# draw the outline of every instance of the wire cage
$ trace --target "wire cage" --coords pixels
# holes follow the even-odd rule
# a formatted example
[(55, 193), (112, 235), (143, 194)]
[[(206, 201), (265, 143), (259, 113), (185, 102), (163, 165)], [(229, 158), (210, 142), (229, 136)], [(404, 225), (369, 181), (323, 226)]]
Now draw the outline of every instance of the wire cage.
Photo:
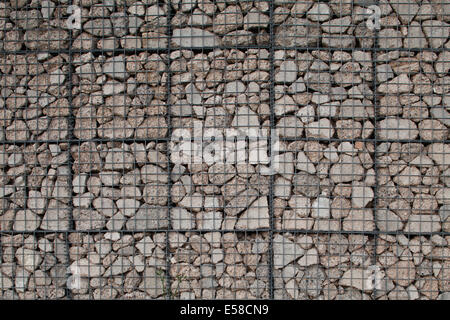
[(8, 0), (0, 3), (0, 299), (450, 299), (450, 139), (450, 1), (444, 0)]

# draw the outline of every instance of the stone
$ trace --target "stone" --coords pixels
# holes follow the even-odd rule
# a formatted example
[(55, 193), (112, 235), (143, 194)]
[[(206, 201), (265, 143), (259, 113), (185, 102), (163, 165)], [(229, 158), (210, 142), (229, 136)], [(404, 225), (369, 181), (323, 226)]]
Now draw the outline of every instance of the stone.
[(440, 217), (437, 215), (417, 214), (413, 214), (409, 216), (409, 217), (404, 230), (405, 232), (424, 233), (437, 232), (441, 230)]
[(97, 230), (101, 230), (105, 227), (106, 223), (105, 217), (96, 210), (86, 209), (81, 209), (79, 210), (74, 210), (73, 214), (75, 223), (75, 229), (79, 231)]
[(416, 167), (412, 166), (409, 166), (404, 169), (396, 176), (394, 177), (393, 181), (398, 184), (398, 185), (407, 187), (410, 186), (420, 185), (422, 181), (422, 177), (420, 171)]
[[(120, 148), (113, 148), (108, 151), (105, 159), (104, 166), (104, 170), (129, 170), (133, 168), (135, 163), (134, 157), (131, 153), (127, 152)], [(145, 172), (145, 174), (165, 174), (158, 172), (153, 172), (153, 171), (149, 173)], [(150, 180), (146, 175), (146, 181)], [(167, 179), (164, 180), (167, 181)]]
[(132, 231), (151, 229), (164, 229), (168, 227), (168, 209), (163, 207), (153, 206), (147, 204), (143, 204), (140, 208), (133, 217), (132, 217), (126, 222), (126, 226), (127, 230), (134, 230)]
[(90, 20), (83, 24), (83, 30), (95, 36), (100, 37), (108, 37), (113, 35), (113, 31), (112, 24), (110, 20), (111, 19), (107, 19), (97, 18), (99, 19)]
[(65, 231), (69, 230), (70, 226), (70, 208), (65, 204), (56, 200), (51, 199), (49, 202), (48, 206), (41, 223), (40, 228), (44, 230), (55, 231)]
[(416, 275), (416, 269), (414, 263), (411, 261), (399, 261), (389, 267), (386, 271), (386, 275), (393, 280), (393, 282), (401, 286), (406, 287), (415, 281)]
[(313, 298), (318, 297), (322, 291), (323, 287), (324, 280), (326, 279), (326, 275), (322, 267), (316, 265), (307, 267), (305, 271), (302, 279), (299, 283), (299, 290), (305, 293), (309, 296)]
[(83, 277), (89, 277), (93, 278), (102, 276), (105, 270), (105, 269), (102, 264), (97, 264), (91, 263), (88, 259), (84, 258), (81, 259), (76, 261), (72, 263), (71, 267), (70, 265), (70, 270), (76, 270), (78, 271), (80, 276)]
[(140, 285), (139, 289), (145, 292), (152, 298), (156, 298), (165, 294), (165, 287), (164, 282), (160, 280), (165, 278), (165, 272), (162, 271), (162, 269), (156, 269), (158, 268), (147, 266), (142, 275), (143, 280)]
[(319, 264), (319, 256), (318, 252), (316, 248), (312, 248), (308, 250), (307, 250), (304, 254), (297, 262), (299, 266), (303, 267), (307, 267), (313, 265)]
[(55, 9), (55, 4), (51, 1), (45, 0), (41, 2), (41, 12), (43, 19), (47, 19), (47, 20), (51, 18)]
[(192, 83), (188, 83), (185, 88), (186, 98), (187, 102), (192, 105), (200, 105), (202, 102), (202, 97), (200, 93), (195, 86), (196, 85)]
[(310, 138), (318, 138), (329, 139), (333, 136), (335, 131), (332, 124), (331, 124), (330, 120), (329, 120), (325, 118), (321, 118), (319, 121), (315, 121), (308, 124), (305, 129), (306, 131), (306, 136)]
[(201, 215), (200, 221), (197, 222), (198, 229), (203, 230), (220, 230), (222, 225), (223, 219), (223, 217), (222, 212), (218, 211), (209, 211), (207, 212), (203, 212)]
[(16, 213), (14, 221), (13, 229), (14, 231), (25, 232), (30, 232), (34, 231), (38, 229), (41, 223), (41, 218), (30, 210), (21, 210)]
[(370, 271), (365, 270), (361, 268), (357, 268), (353, 267), (351, 268), (345, 272), (339, 280), (339, 284), (346, 287), (352, 287), (358, 290), (370, 290), (367, 279), (369, 279), (370, 273), (371, 275)]
[(450, 145), (442, 143), (434, 143), (428, 146), (428, 156), (438, 165), (442, 166), (446, 166), (450, 165)]
[(312, 174), (316, 173), (316, 169), (313, 162), (312, 163), (303, 151), (299, 151), (297, 154), (297, 158), (296, 165), (295, 164), (296, 169), (307, 172), (310, 174)]
[(127, 14), (124, 12), (113, 12), (110, 17), (113, 28), (113, 33), (115, 37), (122, 37), (126, 35), (128, 31), (128, 25), (127, 27), (128, 18)]
[(278, 234), (273, 236), (273, 264), (275, 269), (280, 269), (291, 263), (293, 261), (304, 255), (305, 250), (297, 244), (285, 237)]
[(422, 27), (423, 31), (428, 39), (428, 42), (431, 48), (442, 48), (447, 41), (450, 33), (450, 25), (442, 21), (434, 20), (427, 20), (422, 23)]
[(279, 70), (275, 75), (275, 82), (279, 83), (288, 84), (292, 83), (293, 82), (297, 79), (298, 69), (298, 68), (297, 64), (293, 61), (289, 60), (290, 61), (283, 61), (280, 66)]
[(330, 7), (325, 3), (314, 3), (314, 4), (311, 9), (307, 12), (307, 17), (312, 21), (317, 21), (321, 22), (326, 21), (330, 19), (332, 13)]
[[(156, 32), (145, 32), (147, 33), (142, 33), (142, 47), (148, 49), (163, 49), (167, 48), (168, 44), (168, 37), (167, 35)], [(180, 34), (179, 36), (178, 34), (178, 38), (180, 38)], [(182, 39), (184, 37), (182, 36), (181, 36)]]
[(424, 34), (422, 30), (421, 26), (418, 22), (414, 21), (408, 26), (408, 34), (403, 43), (405, 48), (410, 48), (410, 49), (414, 48), (419, 49), (428, 47), (428, 44)]
[(361, 165), (361, 160), (357, 157), (353, 157), (349, 155), (343, 154), (340, 159), (337, 163), (332, 165), (330, 169), (330, 178), (336, 183), (349, 182), (358, 181), (362, 179), (364, 173), (364, 169)]
[(304, 81), (302, 77), (299, 77), (298, 79), (289, 86), (289, 92), (293, 94), (300, 93), (306, 91), (306, 86)]
[(176, 230), (187, 230), (194, 229), (195, 227), (195, 219), (191, 213), (187, 210), (183, 208), (177, 207), (170, 209), (171, 224), (173, 229)]
[(197, 28), (185, 28), (181, 29), (173, 29), (173, 35), (171, 38), (173, 45), (178, 47), (185, 48), (195, 48), (212, 47), (219, 46), (221, 43), (220, 38), (208, 31)]
[(389, 4), (394, 10), (397, 14), (400, 20), (403, 24), (408, 25), (414, 18), (416, 14), (419, 10), (419, 6), (416, 1), (417, 0), (389, 0)]
[(294, 138), (301, 137), (304, 129), (304, 126), (300, 119), (294, 116), (285, 116), (287, 117), (282, 117), (278, 122), (276, 126), (276, 133), (277, 133), (279, 137), (288, 138)]
[(389, 28), (385, 28), (387, 29), (382, 29), (378, 34), (379, 43), (379, 47), (383, 49), (388, 49), (401, 48), (403, 44), (403, 36), (401, 32), (397, 30)]
[(379, 230), (385, 232), (390, 232), (399, 231), (403, 229), (403, 224), (400, 218), (393, 212), (387, 209), (380, 209), (378, 210), (377, 211), (377, 219), (376, 224)]
[(103, 84), (102, 90), (103, 94), (103, 95), (107, 96), (120, 94), (121, 93), (125, 91), (125, 84), (117, 81), (115, 80), (110, 80)]
[(373, 231), (375, 226), (373, 216), (372, 209), (353, 209), (349, 212), (348, 216), (343, 219), (343, 230), (350, 231)]
[(223, 35), (229, 32), (237, 29), (241, 27), (244, 22), (244, 18), (240, 6), (229, 6), (216, 16), (213, 22), (214, 26), (215, 26), (214, 31), (218, 34)]
[(253, 28), (266, 28), (270, 22), (270, 18), (266, 15), (260, 12), (256, 9), (252, 8), (247, 14), (244, 18), (243, 23), (245, 31), (246, 30)]
[(127, 78), (128, 74), (126, 70), (125, 60), (123, 56), (117, 56), (106, 60), (106, 61), (103, 66), (103, 73), (111, 77), (116, 79), (123, 80)]
[(305, 172), (300, 172), (295, 174), (293, 180), (294, 194), (301, 194), (311, 198), (319, 196), (320, 190), (320, 179), (315, 175), (311, 175)]
[(103, 215), (107, 217), (112, 217), (117, 211), (118, 210), (113, 200), (105, 197), (98, 197), (100, 198), (96, 198), (93, 202), (93, 207), (99, 212)]
[(408, 119), (396, 118), (390, 117), (383, 120), (378, 123), (378, 134), (380, 139), (389, 140), (412, 140), (416, 139), (419, 133), (417, 126), (414, 122)]
[(388, 64), (381, 64), (376, 67), (377, 79), (380, 82), (385, 82), (393, 78), (394, 78), (394, 73), (390, 65)]
[(141, 139), (150, 139), (165, 138), (168, 132), (167, 125), (166, 121), (164, 117), (156, 116), (150, 116), (143, 121), (135, 131), (135, 137)]
[(50, 85), (60, 86), (64, 83), (65, 79), (65, 76), (61, 69), (56, 69), (50, 73), (49, 82)]
[(321, 26), (323, 32), (334, 34), (339, 34), (339, 35), (336, 40), (341, 40), (342, 42), (342, 37), (343, 39), (345, 33), (350, 26), (353, 19), (349, 16), (345, 16), (345, 17), (334, 19), (327, 22), (322, 23)]
[(267, 197), (261, 197), (254, 202), (240, 217), (235, 227), (236, 229), (241, 230), (250, 230), (266, 228), (270, 228), (269, 208), (268, 206)]
[(448, 135), (448, 130), (446, 126), (444, 124), (437, 120), (429, 119), (427, 119), (420, 122), (418, 127), (419, 129), (419, 134), (421, 139), (424, 140), (446, 140)]
[(275, 101), (274, 110), (275, 115), (278, 116), (285, 115), (283, 114), (289, 113), (296, 110), (297, 106), (293, 99), (288, 95), (285, 95)]
[(241, 130), (245, 130), (249, 128), (259, 129), (260, 124), (258, 115), (252, 110), (246, 106), (242, 106), (237, 109), (237, 110), (232, 121), (231, 126), (236, 127)]
[(154, 243), (152, 239), (148, 236), (147, 236), (136, 242), (136, 248), (146, 257), (151, 256), (156, 245)]
[(318, 43), (321, 35), (321, 30), (320, 25), (317, 24), (305, 19), (294, 17), (288, 17), (285, 22), (275, 28), (275, 45), (279, 46), (288, 47), (301, 47), (312, 46)]
[(118, 209), (124, 216), (131, 217), (135, 214), (138, 209), (139, 211), (140, 203), (138, 200), (134, 199), (119, 199), (116, 201), (116, 205)]
[(320, 196), (312, 202), (311, 209), (311, 216), (314, 218), (326, 219), (330, 218), (330, 212), (331, 208), (330, 203), (330, 199), (326, 197), (322, 196)]
[(47, 198), (44, 197), (41, 193), (41, 192), (33, 190), (30, 190), (28, 195), (27, 204), (27, 208), (37, 214), (43, 214), (45, 211), (47, 203)]
[(235, 95), (237, 96), (245, 92), (246, 91), (246, 87), (242, 81), (235, 81), (233, 82), (229, 82), (225, 85), (224, 92), (225, 95)]
[(367, 206), (373, 199), (374, 197), (374, 193), (371, 187), (362, 185), (358, 185), (354, 184), (352, 186), (352, 206), (356, 208), (363, 208)]

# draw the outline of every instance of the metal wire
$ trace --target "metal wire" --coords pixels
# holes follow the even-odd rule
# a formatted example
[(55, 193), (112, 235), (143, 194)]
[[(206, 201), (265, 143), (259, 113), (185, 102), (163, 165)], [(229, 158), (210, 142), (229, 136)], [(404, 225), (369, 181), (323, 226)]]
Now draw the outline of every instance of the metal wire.
[[(0, 299), (450, 299), (449, 204), (448, 200), (450, 99), (450, 6), (446, 1), (298, 0), (211, 1), (207, 0), (123, 1), (72, 0), (63, 2), (24, 0), (0, 3)], [(188, 157), (188, 148), (177, 154), (180, 147), (203, 146), (203, 158)]]

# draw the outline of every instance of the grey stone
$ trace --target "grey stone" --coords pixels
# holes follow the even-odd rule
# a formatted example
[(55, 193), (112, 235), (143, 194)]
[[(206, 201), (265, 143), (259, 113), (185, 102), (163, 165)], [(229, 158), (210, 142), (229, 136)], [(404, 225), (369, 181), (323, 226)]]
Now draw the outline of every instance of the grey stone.
[(326, 219), (330, 218), (331, 207), (329, 198), (322, 196), (320, 196), (312, 202), (311, 209), (311, 216), (314, 218)]
[(269, 214), (269, 210), (268, 206), (267, 197), (261, 197), (254, 202), (240, 217), (237, 223), (235, 228), (239, 230), (248, 229), (253, 229), (270, 228)]
[(422, 27), (423, 31), (428, 39), (430, 47), (435, 48), (442, 48), (447, 41), (450, 33), (450, 25), (442, 21), (434, 20), (427, 20), (422, 23)]
[(381, 210), (377, 210), (377, 216), (376, 223), (379, 230), (384, 232), (388, 232), (399, 231), (403, 229), (403, 224), (400, 218), (393, 212), (387, 209), (383, 209)]
[(120, 79), (118, 80), (123, 80), (127, 78), (128, 76), (126, 69), (125, 60), (123, 56), (117, 56), (111, 58), (107, 60), (106, 61), (103, 66), (103, 73), (104, 73), (113, 78)]
[(401, 48), (403, 43), (403, 37), (400, 31), (394, 30), (396, 29), (387, 28), (382, 30), (379, 33), (379, 47), (385, 49)]
[(441, 230), (440, 217), (437, 215), (418, 214), (414, 214), (409, 216), (409, 217), (404, 230), (405, 232), (428, 233), (433, 232), (437, 232)]
[(152, 206), (147, 204), (143, 204), (140, 208), (135, 215), (128, 220), (126, 224), (127, 230), (134, 230), (157, 229), (162, 229), (168, 227), (168, 209), (163, 207)]
[(172, 41), (174, 46), (185, 48), (193, 48), (212, 47), (220, 45), (221, 43), (220, 39), (212, 33), (208, 31), (197, 28), (185, 28), (181, 29), (175, 29), (173, 32)]
[(187, 230), (194, 229), (195, 227), (195, 219), (193, 215), (187, 210), (183, 208), (177, 207), (170, 209), (171, 224), (173, 229), (176, 230)]
[(279, 71), (276, 73), (275, 77), (275, 81), (279, 83), (282, 83), (289, 84), (293, 82), (297, 79), (298, 68), (297, 64), (293, 61), (289, 60), (290, 61), (284, 61), (281, 63)]
[(73, 216), (75, 223), (75, 229), (79, 231), (100, 230), (104, 228), (106, 224), (106, 220), (105, 217), (95, 210), (87, 209), (73, 210)]
[(16, 213), (14, 223), (13, 230), (15, 231), (30, 232), (34, 231), (39, 228), (39, 227), (41, 223), (41, 218), (30, 210), (21, 210)]
[(292, 47), (297, 46), (301, 47), (310, 46), (317, 44), (320, 38), (321, 34), (321, 30), (319, 25), (308, 20), (294, 17), (289, 17), (286, 21), (275, 29), (275, 45), (280, 46)]
[(305, 172), (300, 172), (296, 174), (295, 173), (293, 182), (294, 188), (294, 194), (302, 194), (310, 198), (319, 196), (320, 190), (320, 179), (315, 175), (311, 175)]
[(111, 19), (107, 19), (97, 18), (99, 19), (90, 20), (83, 24), (83, 30), (95, 36), (102, 37), (106, 37), (111, 36), (113, 35), (113, 31), (112, 24), (110, 20)]
[(318, 21), (320, 22), (329, 20), (331, 16), (332, 12), (329, 6), (325, 3), (315, 3), (312, 7), (307, 13), (308, 20), (309, 19), (313, 21)]
[(408, 25), (414, 18), (419, 9), (419, 5), (417, 4), (416, 0), (389, 0), (389, 4), (394, 10), (397, 14), (399, 18), (402, 23)]
[(216, 16), (213, 22), (215, 26), (214, 31), (218, 34), (223, 35), (231, 31), (235, 30), (239, 28), (243, 25), (244, 19), (240, 6), (229, 6)]
[(378, 126), (379, 128), (378, 134), (381, 139), (392, 140), (404, 140), (408, 139), (411, 140), (416, 139), (419, 133), (417, 126), (414, 122), (408, 119), (396, 118), (392, 118), (390, 117), (379, 122)]
[(59, 231), (64, 231), (69, 230), (70, 224), (70, 208), (65, 204), (56, 200), (50, 200), (45, 214), (43, 218), (41, 223), (40, 228), (44, 230)]
[(354, 157), (344, 154), (343, 154), (338, 162), (331, 167), (330, 172), (330, 178), (336, 183), (357, 181), (361, 180), (363, 176), (364, 172), (364, 168), (362, 167), (360, 159), (358, 157)]
[(270, 20), (268, 16), (264, 14), (263, 14), (253, 7), (247, 14), (244, 18), (243, 22), (244, 28), (245, 29), (247, 30), (251, 28), (266, 28), (268, 25)]
[(252, 110), (246, 106), (242, 106), (238, 108), (237, 108), (236, 112), (232, 121), (231, 126), (236, 127), (241, 130), (245, 130), (251, 128), (255, 129), (259, 129), (260, 124), (258, 115)]
[(110, 18), (113, 26), (113, 30), (114, 36), (118, 37), (122, 37), (126, 35), (128, 30), (127, 21), (128, 23), (128, 18), (126, 13), (124, 12), (116, 12), (111, 14)]
[(421, 26), (418, 22), (414, 21), (409, 25), (408, 30), (408, 34), (406, 38), (404, 40), (404, 47), (407, 48), (418, 48), (416, 49), (424, 48), (428, 47), (427, 41), (423, 32)]
[(305, 250), (297, 244), (287, 238), (277, 234), (273, 238), (273, 263), (275, 269), (280, 269), (287, 265), (293, 261), (304, 255)]
[(375, 226), (373, 216), (372, 209), (352, 209), (348, 215), (348, 216), (344, 218), (343, 223), (343, 229), (347, 231), (373, 231)]

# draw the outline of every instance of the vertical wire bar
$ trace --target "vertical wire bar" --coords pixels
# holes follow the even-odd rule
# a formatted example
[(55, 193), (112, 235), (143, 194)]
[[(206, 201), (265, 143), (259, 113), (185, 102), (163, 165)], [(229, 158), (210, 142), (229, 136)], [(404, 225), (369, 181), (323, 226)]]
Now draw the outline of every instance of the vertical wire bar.
[[(76, 142), (74, 135), (75, 119), (73, 107), (73, 99), (72, 95), (73, 85), (72, 71), (73, 65), (73, 53), (72, 49), (73, 39), (73, 34), (72, 29), (69, 28), (68, 33), (69, 31), (68, 66), (68, 77), (67, 81), (68, 91), (69, 115), (68, 124), (68, 155), (69, 177), (68, 181), (70, 193), (69, 210), (69, 222), (68, 229), (65, 233), (64, 239), (67, 251), (67, 268), (71, 267), (70, 266), (70, 248), (69, 233), (74, 230), (73, 209), (74, 209), (73, 202), (74, 197), (73, 196), (73, 160), (71, 150), (72, 145)], [(73, 300), (73, 296), (71, 290), (67, 286), (68, 280), (66, 282), (66, 296), (69, 300)], [(73, 0), (69, 0), (69, 6), (73, 4)], [(71, 273), (66, 272), (67, 276), (67, 280)]]
[(168, 128), (166, 144), (167, 166), (168, 181), (167, 212), (168, 225), (166, 231), (165, 247), (166, 263), (166, 286), (167, 290), (166, 294), (166, 298), (170, 299), (174, 298), (168, 293), (171, 292), (171, 284), (170, 269), (171, 265), (169, 257), (170, 255), (169, 245), (170, 245), (169, 237), (169, 233), (171, 228), (171, 218), (170, 211), (172, 206), (171, 193), (172, 184), (171, 173), (172, 170), (170, 160), (170, 141), (172, 133), (171, 114), (171, 68), (170, 64), (171, 60), (170, 56), (171, 54), (171, 44), (172, 30), (171, 26), (172, 12), (172, 7), (171, 0), (167, 1), (167, 38), (167, 61), (166, 59), (167, 67), (167, 92), (166, 97), (167, 111), (167, 122)]
[[(372, 263), (375, 267), (377, 264), (377, 248), (378, 236), (379, 230), (377, 224), (378, 193), (378, 174), (377, 151), (378, 144), (377, 137), (377, 115), (378, 115), (377, 111), (378, 107), (377, 102), (377, 89), (378, 85), (377, 80), (377, 70), (376, 72), (377, 63), (378, 31), (375, 27), (374, 32), (374, 40), (371, 52), (372, 52), (372, 81), (373, 101), (372, 101), (374, 108), (374, 156), (374, 169), (375, 181), (373, 189), (374, 193), (373, 206), (374, 232), (373, 254), (372, 259)], [(375, 285), (372, 294), (372, 298), (376, 300), (377, 293), (377, 289)], [(379, 5), (379, 1), (376, 1), (376, 5)]]
[[(269, 34), (270, 38), (269, 47), (269, 60), (270, 66), (269, 79), (270, 83), (269, 94), (270, 126), (270, 134), (275, 128), (274, 101), (275, 101), (274, 82), (274, 17), (274, 0), (269, 0)], [(273, 273), (274, 269), (273, 254), (273, 244), (274, 222), (274, 207), (273, 203), (274, 193), (274, 174), (270, 175), (269, 188), (269, 203), (268, 201), (269, 209), (270, 226), (269, 237), (269, 294), (270, 300), (274, 300), (274, 280)], [(271, 161), (270, 165), (272, 165), (273, 155), (271, 133), (269, 136), (268, 149)]]

